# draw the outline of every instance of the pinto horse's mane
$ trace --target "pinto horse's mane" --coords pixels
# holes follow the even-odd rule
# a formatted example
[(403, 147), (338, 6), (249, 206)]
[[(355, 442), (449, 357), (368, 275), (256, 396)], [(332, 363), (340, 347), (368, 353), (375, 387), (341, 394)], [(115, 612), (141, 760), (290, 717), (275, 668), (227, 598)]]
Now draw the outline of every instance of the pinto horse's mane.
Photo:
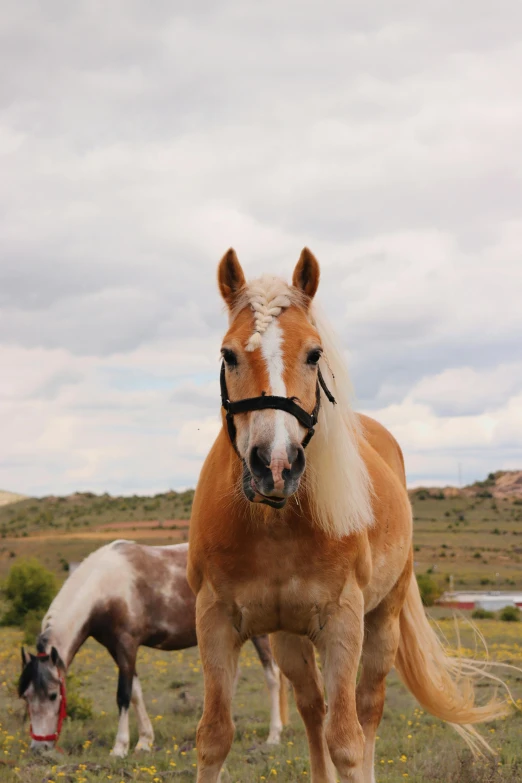
[[(42, 621), (42, 630), (37, 641), (37, 650), (44, 653), (52, 641), (58, 643), (55, 639), (55, 631), (60, 631), (60, 643), (68, 648), (89, 618), (94, 605), (105, 597), (104, 580), (116, 569), (127, 567), (126, 559), (122, 559), (121, 554), (127, 544), (134, 543), (123, 540), (116, 540), (90, 553), (68, 577), (55, 597)], [(125, 591), (126, 580), (122, 579), (122, 597), (128, 598)], [(64, 653), (64, 649), (59, 649), (60, 654)]]
[(250, 306), (254, 314), (254, 330), (245, 347), (251, 352), (261, 345), (261, 337), (270, 323), (286, 308), (297, 306), (303, 311), (319, 334), (324, 351), (324, 357), (321, 361), (321, 371), (338, 404), (332, 405), (323, 398), (315, 433), (308, 448), (307, 466), (302, 487), (307, 494), (315, 524), (332, 537), (340, 538), (362, 530), (374, 522), (371, 500), (371, 485), (366, 465), (360, 453), (359, 445), (363, 437), (358, 419), (352, 407), (353, 389), (341, 348), (329, 323), (314, 302), (310, 305), (303, 293), (280, 278), (265, 275), (248, 283), (239, 295), (231, 312), (231, 321), (245, 307)]

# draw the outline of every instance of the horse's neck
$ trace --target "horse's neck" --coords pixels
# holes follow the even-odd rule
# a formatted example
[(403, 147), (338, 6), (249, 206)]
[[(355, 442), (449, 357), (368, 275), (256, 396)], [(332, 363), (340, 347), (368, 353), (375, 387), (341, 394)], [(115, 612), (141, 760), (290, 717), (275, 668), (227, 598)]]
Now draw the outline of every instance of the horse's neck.
[(92, 610), (92, 591), (71, 589), (72, 585), (66, 582), (51, 605), (47, 614), (44, 618), (42, 632), (45, 638), (45, 646), (47, 652), (54, 646), (57, 650), (67, 669), (78, 650), (90, 634), (89, 621)]

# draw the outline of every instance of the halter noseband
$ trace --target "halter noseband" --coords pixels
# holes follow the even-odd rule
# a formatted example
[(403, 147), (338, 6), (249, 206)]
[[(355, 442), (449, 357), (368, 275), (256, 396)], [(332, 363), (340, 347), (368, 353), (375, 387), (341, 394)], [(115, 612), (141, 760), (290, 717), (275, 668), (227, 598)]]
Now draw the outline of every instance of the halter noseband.
[(320, 392), (322, 388), (327, 398), (332, 404), (336, 404), (336, 400), (327, 387), (321, 372), (318, 367), (316, 390), (316, 405), (310, 414), (295, 402), (295, 398), (270, 395), (263, 394), (259, 396), (232, 402), (229, 398), (226, 380), (225, 362), (223, 361), (221, 366), (220, 377), (221, 399), (222, 406), (226, 412), (226, 419), (228, 432), (233, 448), (240, 457), (236, 442), (237, 432), (233, 416), (237, 414), (266, 409), (272, 409), (284, 411), (294, 416), (307, 431), (301, 445), (303, 449), (308, 445), (314, 433), (318, 418), (321, 400)]
[[(65, 681), (64, 675), (61, 672), (59, 676), (60, 686), (60, 695), (61, 699), (56, 730), (53, 734), (45, 735), (35, 735), (32, 728), (32, 723), (30, 723), (30, 735), (33, 740), (40, 742), (56, 742), (58, 739), (61, 732), (64, 720), (67, 715), (67, 705)], [(50, 656), (46, 653), (37, 653), (37, 658), (47, 658)], [(29, 718), (30, 716), (30, 707), (29, 709)]]

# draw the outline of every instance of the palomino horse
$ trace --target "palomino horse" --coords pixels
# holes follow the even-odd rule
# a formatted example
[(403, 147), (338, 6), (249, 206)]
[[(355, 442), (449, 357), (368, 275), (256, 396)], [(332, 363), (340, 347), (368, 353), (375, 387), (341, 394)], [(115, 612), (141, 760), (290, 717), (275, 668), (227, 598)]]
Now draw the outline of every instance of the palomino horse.
[[(129, 709), (131, 701), (136, 709), (139, 734), (136, 750), (149, 750), (154, 738), (152, 726), (146, 710), (136, 668), (136, 656), (140, 645), (163, 650), (179, 650), (197, 645), (195, 622), (195, 598), (186, 581), (187, 544), (158, 547), (140, 545), (131, 541), (119, 540), (103, 547), (90, 554), (67, 580), (51, 605), (42, 623), (42, 631), (37, 642), (38, 656), (28, 655), (22, 648), (22, 673), (19, 683), (19, 695), (26, 699), (31, 720), (32, 749), (51, 748), (58, 739), (66, 709), (65, 673), (82, 645), (90, 635), (107, 648), (119, 668), (117, 699), (120, 715), (113, 755), (125, 756), (129, 748)], [(267, 637), (252, 638), (262, 664), (271, 699), (271, 720), (268, 744), (278, 744), (286, 709), (286, 688), (273, 659)]]
[[(374, 783), (374, 742), (383, 711), (386, 676), (393, 665), (423, 707), (454, 725), (473, 745), (481, 741), (472, 724), (505, 714), (506, 704), (494, 702), (476, 707), (473, 692), (474, 663), (448, 658), (426, 619), (412, 567), (412, 521), (401, 450), (391, 434), (376, 421), (351, 411), (349, 381), (339, 349), (312, 303), (319, 281), (319, 265), (309, 250), (304, 249), (294, 272), (292, 285), (267, 275), (248, 284), (233, 249), (228, 251), (219, 265), (218, 283), (229, 312), (229, 329), (223, 340), (221, 380), (223, 426), (203, 466), (194, 501), (189, 535), (188, 582), (197, 595), (196, 624), (205, 681), (204, 711), (197, 732), (198, 783), (215, 783), (232, 743), (231, 697), (239, 651), (243, 642), (254, 634), (270, 633), (275, 659), (294, 687), (297, 704), (307, 731), (313, 783), (334, 783), (337, 773), (342, 783)], [(320, 653), (328, 704), (327, 720), (322, 677), (316, 665), (314, 646)]]

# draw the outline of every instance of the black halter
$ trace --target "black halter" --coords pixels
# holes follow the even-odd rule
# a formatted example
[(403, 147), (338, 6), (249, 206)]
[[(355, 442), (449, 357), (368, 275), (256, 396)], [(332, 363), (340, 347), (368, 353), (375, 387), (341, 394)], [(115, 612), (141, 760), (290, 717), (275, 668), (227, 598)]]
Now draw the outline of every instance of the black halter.
[(320, 392), (322, 388), (327, 398), (332, 404), (336, 404), (336, 400), (327, 387), (319, 367), (316, 388), (316, 403), (312, 412), (308, 413), (295, 402), (296, 398), (268, 395), (264, 393), (260, 396), (232, 402), (229, 398), (226, 382), (225, 362), (223, 360), (220, 375), (221, 401), (226, 413), (226, 418), (229, 437), (236, 452), (240, 457), (237, 447), (236, 440), (237, 433), (233, 416), (237, 414), (266, 409), (277, 409), (291, 414), (306, 428), (307, 432), (301, 444), (303, 448), (307, 446), (313, 436), (319, 413), (321, 400)]

